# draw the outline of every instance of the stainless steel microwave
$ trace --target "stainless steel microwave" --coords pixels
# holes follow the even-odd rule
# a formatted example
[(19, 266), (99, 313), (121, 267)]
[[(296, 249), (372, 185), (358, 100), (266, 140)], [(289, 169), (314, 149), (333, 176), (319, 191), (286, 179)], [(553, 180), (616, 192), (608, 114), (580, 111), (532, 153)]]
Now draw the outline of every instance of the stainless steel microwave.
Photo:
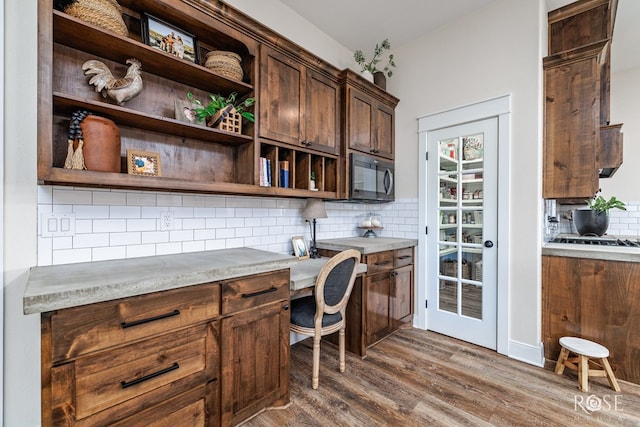
[(383, 161), (371, 156), (351, 153), (350, 163), (350, 200), (356, 201), (375, 202), (390, 202), (394, 200), (394, 164), (390, 161)]

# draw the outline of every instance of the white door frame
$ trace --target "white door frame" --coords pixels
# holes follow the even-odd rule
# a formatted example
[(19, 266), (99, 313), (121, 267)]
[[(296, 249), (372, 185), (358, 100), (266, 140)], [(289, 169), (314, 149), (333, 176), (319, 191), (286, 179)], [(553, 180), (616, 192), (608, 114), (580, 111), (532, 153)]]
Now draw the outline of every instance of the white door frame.
[(493, 117), (498, 117), (498, 232), (497, 247), (498, 255), (497, 278), (497, 352), (503, 354), (508, 354), (509, 334), (509, 282), (509, 268), (510, 264), (509, 235), (510, 154), (511, 136), (510, 131), (511, 109), (511, 94), (500, 97), (418, 118), (419, 152), (419, 216), (418, 220), (419, 228), (418, 265), (416, 291), (417, 311), (415, 326), (422, 329), (428, 329), (425, 302), (427, 297), (426, 286), (428, 273), (426, 270), (427, 238), (426, 234), (427, 188), (426, 158), (427, 154), (427, 134), (431, 131)]

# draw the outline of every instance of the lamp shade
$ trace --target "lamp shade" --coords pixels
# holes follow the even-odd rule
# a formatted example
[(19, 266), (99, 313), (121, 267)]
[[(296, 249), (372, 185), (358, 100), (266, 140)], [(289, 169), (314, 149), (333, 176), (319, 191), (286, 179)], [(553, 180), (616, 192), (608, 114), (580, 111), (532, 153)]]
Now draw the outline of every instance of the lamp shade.
[(323, 218), (327, 218), (327, 214), (322, 200), (316, 199), (307, 199), (305, 207), (302, 213), (302, 217), (305, 219)]

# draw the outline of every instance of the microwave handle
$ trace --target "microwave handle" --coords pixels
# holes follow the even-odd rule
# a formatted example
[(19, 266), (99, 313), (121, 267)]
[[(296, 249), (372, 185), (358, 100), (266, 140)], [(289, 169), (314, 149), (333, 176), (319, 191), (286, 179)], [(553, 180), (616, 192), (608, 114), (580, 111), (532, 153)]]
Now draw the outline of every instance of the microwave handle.
[(390, 195), (393, 188), (393, 175), (390, 169), (386, 168), (388, 169), (385, 169), (384, 178), (385, 193), (386, 195)]

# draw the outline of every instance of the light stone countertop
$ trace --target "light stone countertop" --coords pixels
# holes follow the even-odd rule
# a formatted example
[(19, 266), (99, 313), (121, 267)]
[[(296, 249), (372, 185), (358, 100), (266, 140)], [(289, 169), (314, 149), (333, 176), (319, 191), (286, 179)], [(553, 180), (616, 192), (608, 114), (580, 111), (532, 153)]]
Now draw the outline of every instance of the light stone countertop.
[(380, 237), (372, 238), (354, 237), (345, 238), (318, 240), (316, 244), (319, 249), (334, 250), (340, 251), (352, 248), (360, 251), (363, 255), (380, 252), (417, 246), (418, 242), (416, 239), (411, 239)]
[(296, 257), (248, 248), (218, 250), (128, 259), (36, 267), (30, 269), (23, 299), (23, 310), (25, 314), (38, 313), (171, 289), (223, 280), (289, 268), (299, 262)]
[[(322, 258), (300, 260), (292, 266), (290, 271), (291, 291), (294, 291), (315, 286), (315, 283), (320, 270), (330, 258), (326, 257), (320, 257)], [(359, 262), (358, 269), (358, 274), (365, 273), (367, 270), (367, 265)]]
[(557, 243), (545, 243), (542, 248), (542, 255), (593, 259), (597, 259), (611, 261), (636, 262), (640, 262), (640, 248), (612, 246), (595, 246), (579, 244)]

